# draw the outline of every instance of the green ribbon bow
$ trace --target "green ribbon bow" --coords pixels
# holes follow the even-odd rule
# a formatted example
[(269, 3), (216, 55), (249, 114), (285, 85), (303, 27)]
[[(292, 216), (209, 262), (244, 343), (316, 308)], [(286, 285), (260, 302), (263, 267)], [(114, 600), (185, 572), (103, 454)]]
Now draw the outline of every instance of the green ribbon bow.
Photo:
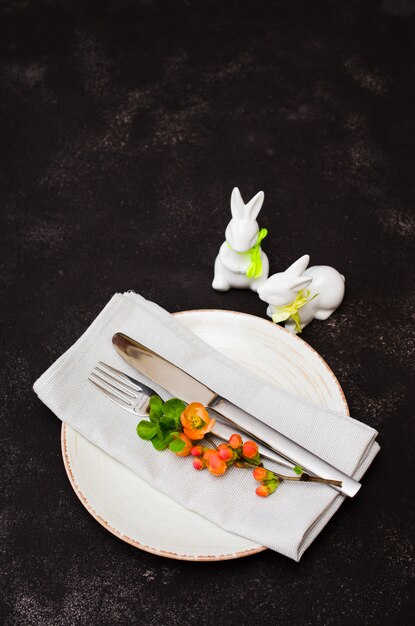
[[(250, 263), (246, 271), (246, 276), (249, 278), (259, 278), (262, 274), (262, 263), (260, 246), (263, 239), (267, 236), (268, 232), (266, 228), (263, 228), (259, 230), (256, 244), (246, 252), (237, 252), (237, 254), (250, 254)], [(228, 247), (232, 249), (231, 245), (227, 242)]]
[(298, 310), (313, 299), (320, 294), (316, 294), (310, 298), (310, 290), (302, 289), (298, 293), (295, 299), (287, 305), (281, 307), (277, 307), (275, 312), (272, 315), (272, 321), (275, 323), (285, 321), (291, 317), (295, 323), (295, 333), (302, 333), (302, 328)]

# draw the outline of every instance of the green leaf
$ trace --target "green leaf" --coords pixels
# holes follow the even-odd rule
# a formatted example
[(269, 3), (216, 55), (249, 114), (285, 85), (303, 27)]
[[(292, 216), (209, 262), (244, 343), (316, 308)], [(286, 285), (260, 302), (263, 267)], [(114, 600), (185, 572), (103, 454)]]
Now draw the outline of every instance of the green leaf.
[(164, 403), (163, 412), (164, 410), (164, 416), (174, 420), (177, 426), (180, 424), (180, 417), (182, 413), (186, 406), (185, 402), (177, 398), (172, 398)]
[(163, 402), (159, 396), (155, 395), (150, 398), (149, 402), (150, 410), (149, 416), (152, 423), (157, 423), (163, 415)]
[(150, 406), (152, 409), (162, 411), (163, 407), (163, 402), (161, 398), (157, 395), (154, 395), (150, 397), (149, 402)]
[(301, 475), (303, 473), (303, 469), (300, 466), (296, 465), (293, 469), (293, 470), (297, 475)]
[(160, 439), (156, 437), (151, 440), (152, 442), (153, 447), (158, 451), (162, 451), (167, 448), (169, 444), (164, 441), (164, 439)]
[(141, 420), (137, 426), (137, 433), (139, 437), (145, 440), (150, 440), (155, 436), (157, 429), (155, 425), (150, 422), (146, 420)]
[(185, 442), (181, 439), (177, 437), (169, 444), (169, 448), (171, 451), (176, 453), (182, 451), (185, 446)]
[(166, 449), (174, 438), (174, 434), (170, 433), (166, 436), (161, 438), (157, 436), (152, 439), (152, 444), (155, 449), (159, 451), (162, 451)]
[(167, 431), (176, 430), (177, 430), (177, 425), (178, 427), (176, 420), (170, 417), (164, 416), (163, 416), (160, 421), (160, 426)]

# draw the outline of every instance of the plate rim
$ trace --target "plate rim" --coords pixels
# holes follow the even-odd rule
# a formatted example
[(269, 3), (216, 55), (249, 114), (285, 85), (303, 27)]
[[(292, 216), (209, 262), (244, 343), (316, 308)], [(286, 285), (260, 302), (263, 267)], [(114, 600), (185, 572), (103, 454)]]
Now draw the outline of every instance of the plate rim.
[[(76, 495), (90, 515), (102, 526), (109, 532), (117, 538), (134, 547), (149, 553), (176, 560), (203, 562), (229, 560), (240, 558), (261, 552), (269, 549), (265, 546), (260, 546), (247, 550), (214, 556), (212, 555), (190, 555), (177, 553), (159, 549), (143, 544), (127, 535), (122, 534), (100, 515), (93, 508), (77, 483), (71, 467), (67, 445), (67, 432), (68, 428), (67, 424), (63, 423), (61, 431), (61, 446), (64, 465), (69, 481)], [(72, 429), (75, 434), (80, 434)]]
[[(129, 545), (149, 553), (176, 560), (203, 562), (231, 560), (248, 556), (268, 550), (266, 546), (259, 545), (251, 549), (220, 555), (187, 555), (158, 549), (140, 542), (119, 532), (106, 520), (95, 511), (77, 483), (73, 473), (68, 453), (67, 430), (67, 424), (62, 423), (61, 432), (61, 452), (66, 473), (70, 483), (76, 495), (89, 514), (102, 526), (109, 532)], [(342, 388), (336, 376), (323, 357), (311, 346), (301, 338), (275, 323), (255, 315), (243, 312), (224, 309), (192, 309), (175, 312), (171, 315), (178, 316), (191, 313), (212, 313), (240, 315), (244, 317), (249, 317), (271, 325), (279, 330), (288, 334), (293, 338), (301, 342), (317, 356), (333, 379), (340, 393), (341, 399), (345, 407), (346, 415), (350, 416), (348, 404)]]

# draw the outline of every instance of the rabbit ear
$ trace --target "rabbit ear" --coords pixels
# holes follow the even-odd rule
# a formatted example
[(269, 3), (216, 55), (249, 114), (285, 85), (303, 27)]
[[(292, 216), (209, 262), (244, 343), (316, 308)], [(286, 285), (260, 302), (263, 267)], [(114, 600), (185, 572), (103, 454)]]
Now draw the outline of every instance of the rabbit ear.
[(264, 192), (260, 191), (247, 203), (246, 208), (246, 218), (252, 220), (250, 221), (255, 221), (262, 207), (264, 200)]
[(232, 192), (231, 197), (231, 213), (233, 218), (235, 219), (239, 218), (240, 219), (244, 217), (245, 211), (245, 205), (242, 198), (239, 188), (235, 187)]
[(298, 276), (289, 281), (289, 283), (288, 287), (293, 291), (298, 291), (298, 290), (306, 288), (312, 282), (312, 278), (311, 277), (303, 276)]
[(297, 276), (301, 276), (308, 266), (311, 257), (307, 254), (301, 257), (297, 260), (289, 267), (284, 272), (290, 274)]

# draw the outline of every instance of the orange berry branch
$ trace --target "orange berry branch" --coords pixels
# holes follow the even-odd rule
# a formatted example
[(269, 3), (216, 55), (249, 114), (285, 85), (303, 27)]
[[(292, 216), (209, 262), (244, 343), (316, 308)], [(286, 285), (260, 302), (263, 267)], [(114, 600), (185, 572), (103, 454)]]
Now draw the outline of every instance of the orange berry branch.
[(149, 420), (141, 420), (137, 427), (137, 434), (143, 439), (151, 441), (155, 449), (160, 451), (168, 448), (177, 455), (183, 457), (190, 454), (193, 458), (193, 467), (197, 470), (207, 469), (213, 476), (221, 476), (232, 466), (240, 468), (254, 468), (253, 476), (260, 484), (255, 491), (258, 496), (266, 497), (275, 492), (280, 483), (284, 480), (302, 482), (306, 481), (341, 486), (341, 481), (327, 479), (311, 476), (305, 472), (298, 466), (294, 467), (295, 476), (288, 476), (266, 469), (262, 463), (257, 444), (253, 441), (243, 441), (239, 434), (233, 434), (227, 443), (222, 443), (218, 446), (212, 441), (213, 448), (201, 444), (193, 445), (193, 442), (207, 438), (214, 426), (215, 420), (211, 418), (203, 405), (197, 402), (193, 402), (186, 406), (184, 402), (176, 398), (163, 402), (158, 396), (154, 396), (150, 399)]

